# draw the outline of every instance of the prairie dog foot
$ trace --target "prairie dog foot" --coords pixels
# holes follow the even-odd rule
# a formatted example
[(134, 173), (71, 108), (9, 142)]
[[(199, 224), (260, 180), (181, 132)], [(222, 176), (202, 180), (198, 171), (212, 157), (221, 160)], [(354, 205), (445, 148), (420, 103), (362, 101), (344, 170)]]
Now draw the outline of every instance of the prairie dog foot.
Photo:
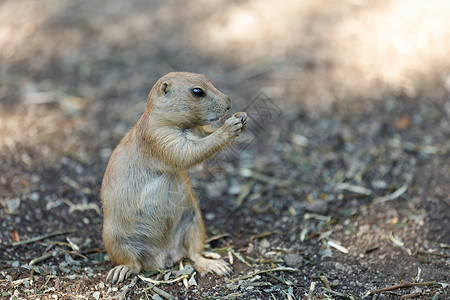
[(132, 274), (137, 274), (139, 270), (137, 270), (125, 265), (119, 265), (110, 270), (107, 277), (106, 281), (109, 281), (113, 283), (119, 283), (126, 279)]
[(219, 260), (207, 259), (201, 256), (196, 258), (194, 266), (202, 275), (209, 272), (213, 272), (217, 274), (217, 275), (226, 276), (231, 276), (232, 270), (228, 263), (222, 260)]

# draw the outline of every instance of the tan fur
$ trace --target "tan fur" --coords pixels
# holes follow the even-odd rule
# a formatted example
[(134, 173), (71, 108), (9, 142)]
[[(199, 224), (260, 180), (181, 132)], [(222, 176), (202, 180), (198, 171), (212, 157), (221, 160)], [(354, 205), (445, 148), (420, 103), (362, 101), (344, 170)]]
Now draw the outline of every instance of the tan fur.
[[(247, 117), (245, 113), (236, 113), (231, 117), (216, 131), (208, 132), (204, 129), (209, 123), (223, 117), (231, 106), (231, 100), (213, 86), (209, 78), (200, 74), (176, 72), (168, 74), (158, 80), (149, 93), (146, 110), (135, 126), (123, 139), (113, 153), (107, 167), (102, 184), (101, 192), (104, 215), (103, 232), (104, 244), (110, 258), (117, 266), (110, 271), (108, 279), (118, 283), (133, 273), (167, 267), (184, 257), (188, 257), (193, 260), (197, 269), (202, 272), (213, 271), (219, 275), (228, 274), (231, 270), (225, 262), (220, 260), (208, 260), (201, 256), (204, 247), (205, 231), (199, 208), (186, 171), (191, 167), (209, 158), (231, 142), (246, 127)], [(204, 97), (194, 96), (191, 91), (194, 88), (201, 88), (206, 93)]]

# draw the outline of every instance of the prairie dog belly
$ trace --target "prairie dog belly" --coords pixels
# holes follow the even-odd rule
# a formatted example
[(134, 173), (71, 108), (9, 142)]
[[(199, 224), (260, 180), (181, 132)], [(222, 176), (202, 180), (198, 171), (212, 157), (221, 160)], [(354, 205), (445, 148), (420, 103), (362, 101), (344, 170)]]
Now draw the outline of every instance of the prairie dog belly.
[(185, 255), (184, 237), (191, 225), (197, 217), (196, 212), (194, 207), (190, 206), (186, 198), (184, 178), (178, 174), (165, 173), (153, 178), (144, 185), (140, 194), (138, 209), (135, 215), (136, 217), (134, 232), (129, 237), (128, 243), (130, 244), (144, 265), (149, 263), (158, 267), (163, 268), (171, 265)]

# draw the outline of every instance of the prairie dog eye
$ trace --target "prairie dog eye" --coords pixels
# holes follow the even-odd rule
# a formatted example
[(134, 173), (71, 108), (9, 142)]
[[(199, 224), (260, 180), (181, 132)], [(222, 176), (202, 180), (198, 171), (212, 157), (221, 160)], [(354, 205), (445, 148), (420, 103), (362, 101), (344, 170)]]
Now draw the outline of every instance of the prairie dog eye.
[(204, 91), (202, 90), (204, 89), (198, 88), (194, 88), (190, 90), (192, 91), (191, 92), (194, 96), (199, 97), (205, 97), (206, 95)]

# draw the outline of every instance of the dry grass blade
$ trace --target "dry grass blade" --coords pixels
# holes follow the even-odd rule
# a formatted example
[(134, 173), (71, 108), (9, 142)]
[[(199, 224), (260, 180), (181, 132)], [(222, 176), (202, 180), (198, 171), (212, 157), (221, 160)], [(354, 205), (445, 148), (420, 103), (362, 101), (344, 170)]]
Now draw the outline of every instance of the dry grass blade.
[(401, 196), (404, 192), (405, 193), (409, 185), (405, 184), (392, 193), (384, 196), (375, 198), (374, 201), (375, 204), (383, 203), (385, 202), (394, 200)]
[(235, 249), (231, 249), (231, 251), (236, 258), (238, 258), (238, 259), (249, 267), (252, 267), (252, 265), (243, 258), (241, 254), (235, 251), (233, 250)]
[(403, 283), (395, 285), (389, 287), (372, 290), (368, 291), (367, 294), (368, 295), (376, 294), (388, 291), (392, 291), (398, 289), (407, 288), (417, 286), (430, 286), (437, 285), (439, 284), (435, 281), (429, 281), (431, 282), (412, 283)]
[(314, 295), (316, 284), (316, 282), (311, 282), (310, 288), (307, 296), (307, 299), (310, 300), (314, 299)]
[(277, 179), (250, 169), (242, 169), (241, 171), (241, 175), (245, 177), (254, 179), (258, 181), (280, 187), (286, 187), (295, 184), (295, 182), (289, 179)]
[(233, 265), (234, 261), (233, 256), (233, 254), (230, 249), (228, 252), (228, 257), (230, 265)]
[(285, 285), (290, 286), (294, 285), (292, 283), (270, 272), (267, 272), (266, 274), (271, 277), (280, 282), (284, 284)]
[(256, 182), (257, 181), (253, 180), (244, 185), (236, 200), (236, 207), (240, 207), (244, 201), (245, 199), (250, 193), (252, 189)]
[(349, 295), (346, 295), (346, 294), (335, 291), (330, 288), (322, 288), (323, 291), (327, 292), (336, 296), (341, 297), (345, 299), (360, 299)]
[(336, 189), (341, 190), (346, 190), (357, 194), (368, 195), (368, 196), (372, 194), (372, 192), (371, 190), (364, 187), (350, 184), (346, 183), (340, 183), (336, 185)]
[(265, 232), (251, 236), (251, 240), (263, 238), (270, 236), (277, 233), (277, 231), (267, 231)]
[(12, 243), (12, 246), (15, 246), (24, 244), (31, 243), (42, 240), (46, 238), (58, 235), (60, 235), (72, 233), (78, 231), (75, 229), (71, 229), (69, 230), (61, 230), (50, 233), (36, 237), (30, 239)]
[(349, 252), (346, 248), (342, 246), (331, 240), (329, 240), (328, 239), (327, 244), (330, 246), (346, 254), (350, 253)]
[(319, 276), (319, 277), (325, 286), (326, 288), (331, 290), (331, 288), (329, 284), (328, 279), (324, 276)]
[(142, 277), (144, 276), (138, 275), (138, 276), (141, 280), (152, 283), (156, 285), (163, 284), (168, 284), (172, 283), (177, 282), (184, 279), (190, 277), (186, 274), (184, 274), (174, 279), (168, 280), (164, 280), (158, 281), (160, 280), (154, 280), (150, 278)]
[(404, 243), (400, 240), (394, 237), (393, 233), (391, 232), (389, 232), (389, 237), (392, 242), (396, 245), (400, 247), (404, 247)]
[(155, 286), (154, 288), (153, 286), (153, 291), (162, 297), (169, 300), (173, 300), (178, 299), (178, 298), (162, 290)]
[(229, 237), (231, 235), (227, 233), (223, 233), (225, 234), (221, 234), (213, 236), (207, 239), (206, 239), (205, 243), (207, 244), (213, 241), (221, 239), (225, 237)]
[(53, 251), (49, 252), (48, 252), (43, 255), (40, 257), (34, 259), (30, 261), (29, 265), (32, 266), (39, 262), (40, 262), (49, 258), (53, 256), (55, 256), (60, 252), (56, 250)]
[(241, 280), (243, 280), (254, 277), (255, 276), (260, 274), (269, 273), (280, 271), (295, 272), (300, 272), (300, 270), (298, 269), (286, 267), (278, 267), (276, 268), (271, 269), (267, 270), (264, 270), (252, 273), (248, 275), (241, 276), (237, 278), (232, 279), (229, 281), (235, 282)]

